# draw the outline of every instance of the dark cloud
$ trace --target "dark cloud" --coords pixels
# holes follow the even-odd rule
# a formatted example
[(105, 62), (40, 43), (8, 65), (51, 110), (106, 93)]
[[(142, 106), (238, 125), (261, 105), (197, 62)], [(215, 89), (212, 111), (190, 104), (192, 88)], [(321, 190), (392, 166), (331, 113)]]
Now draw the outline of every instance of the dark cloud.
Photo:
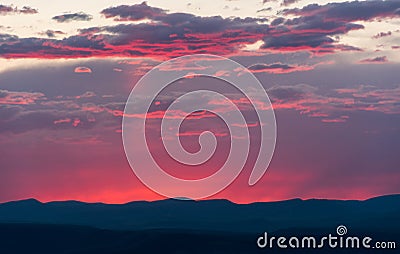
[(257, 10), (257, 13), (268, 11), (271, 11), (272, 9), (272, 7), (267, 7), (269, 8), (263, 8), (259, 10)]
[[(339, 50), (344, 51), (361, 51), (358, 48), (345, 45), (339, 45), (332, 37), (333, 35), (344, 34), (348, 33), (349, 31), (363, 29), (363, 25), (342, 22), (326, 21), (321, 17), (315, 16), (313, 17), (303, 17), (287, 20), (283, 23), (275, 27), (272, 34), (265, 37), (264, 36), (262, 48), (267, 49), (273, 49), (279, 51), (286, 51), (307, 50), (317, 54), (323, 54), (332, 53)], [(278, 20), (277, 23), (282, 22), (282, 20)]]
[(288, 73), (298, 71), (304, 71), (311, 70), (315, 67), (311, 66), (308, 66), (290, 65), (280, 63), (268, 64), (262, 64), (258, 63), (260, 64), (255, 64), (248, 67), (249, 70), (255, 73), (262, 72), (275, 73), (279, 74), (284, 73)]
[(374, 39), (376, 39), (384, 37), (391, 36), (392, 34), (392, 32), (390, 31), (386, 32), (381, 32), (371, 37)]
[(52, 19), (60, 23), (62, 23), (74, 21), (88, 21), (92, 20), (93, 17), (91, 15), (81, 12), (77, 13), (65, 14), (62, 15), (54, 16)]
[(58, 35), (64, 35), (65, 33), (61, 31), (57, 30), (46, 30), (48, 31), (40, 32), (39, 35), (44, 35), (50, 38), (53, 38), (57, 36)]
[(277, 64), (272, 64), (268, 65), (264, 64), (256, 64), (249, 67), (248, 68), (248, 69), (252, 70), (256, 70), (273, 69), (282, 69), (286, 70), (291, 69), (294, 67), (285, 64), (281, 64), (279, 63)]
[(293, 101), (299, 100), (305, 98), (308, 93), (313, 92), (317, 89), (313, 87), (305, 84), (299, 84), (301, 85), (289, 86), (275, 86), (269, 89), (268, 88), (268, 93), (271, 98), (272, 99), (276, 101), (277, 100), (284, 102)]
[(162, 9), (148, 6), (146, 2), (142, 2), (141, 4), (131, 5), (130, 6), (126, 5), (121, 5), (116, 7), (112, 7), (102, 10), (101, 13), (107, 18), (113, 18), (118, 21), (136, 21), (146, 19), (152, 19), (156, 17), (165, 15), (166, 11)]
[(282, 36), (270, 37), (266, 38), (263, 48), (274, 48), (278, 49), (284, 47), (291, 49), (303, 47), (318, 53), (330, 53), (336, 49), (331, 47), (336, 43), (331, 37), (336, 35), (345, 34), (350, 31), (364, 28), (363, 26), (352, 22), (361, 21), (367, 21), (379, 18), (389, 18), (399, 16), (400, 1), (384, 1), (376, 0), (372, 1), (334, 3), (330, 3), (325, 5), (312, 4), (301, 8), (287, 9), (283, 11), (283, 14), (292, 14), (300, 17), (288, 19), (284, 22), (280, 19), (274, 20), (271, 24), (277, 25), (276, 29), (281, 31)]
[(25, 6), (21, 8), (5, 5), (0, 4), (0, 15), (17, 14), (34, 14), (38, 13), (38, 10), (28, 6)]
[(282, 5), (283, 6), (288, 6), (301, 0), (283, 0)]
[(37, 9), (31, 8), (33, 7), (25, 6), (21, 9), (17, 11), (20, 13), (27, 14), (34, 14), (38, 13)]
[(388, 58), (385, 56), (379, 56), (381, 57), (370, 58), (364, 59), (359, 62), (361, 63), (385, 63), (389, 62)]
[(0, 13), (1, 15), (5, 15), (10, 13), (14, 13), (14, 9), (13, 7), (4, 5), (0, 5)]
[(279, 0), (263, 0), (263, 4), (271, 2), (276, 2)]
[(274, 19), (271, 23), (272, 26), (276, 26), (282, 24), (285, 20), (285, 19), (281, 17), (279, 18)]
[(13, 42), (18, 41), (19, 38), (17, 36), (8, 34), (0, 34), (0, 43), (5, 42)]
[(338, 20), (350, 22), (355, 21), (366, 21), (378, 18), (389, 18), (396, 17), (400, 16), (400, 1), (395, 0), (382, 1), (384, 0), (374, 0), (370, 1), (358, 1), (335, 3), (330, 3), (325, 5), (311, 4), (304, 7), (300, 9), (299, 8), (283, 10), (285, 14), (292, 14), (302, 16), (313, 16), (317, 15), (329, 20)]

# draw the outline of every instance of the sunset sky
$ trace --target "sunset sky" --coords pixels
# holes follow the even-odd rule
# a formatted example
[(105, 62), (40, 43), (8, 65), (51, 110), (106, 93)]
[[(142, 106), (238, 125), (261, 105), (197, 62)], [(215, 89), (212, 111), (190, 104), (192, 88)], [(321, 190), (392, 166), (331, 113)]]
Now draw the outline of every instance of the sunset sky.
[[(45, 0), (17, 1), (0, 1), (0, 202), (30, 198), (46, 201), (59, 200), (79, 200), (89, 202), (122, 203), (137, 200), (155, 200), (164, 198), (145, 187), (132, 172), (125, 156), (121, 134), (122, 117), (126, 101), (136, 82), (148, 71), (165, 60), (192, 54), (212, 54), (227, 57), (238, 62), (253, 72), (268, 93), (275, 111), (278, 135), (275, 153), (267, 173), (255, 186), (248, 186), (249, 175), (256, 155), (252, 152), (244, 170), (236, 181), (226, 189), (211, 198), (222, 198), (241, 203), (298, 198), (363, 199), (375, 196), (400, 192), (400, 1), (367, 1), (245, 0), (117, 1), (51, 1)], [(218, 169), (226, 158), (228, 133), (225, 125), (214, 115), (200, 115), (186, 120), (180, 134), (184, 147), (193, 152), (198, 148), (197, 138), (202, 131), (209, 130), (215, 132), (220, 145), (213, 158), (202, 166), (188, 167), (172, 161), (164, 151), (157, 132), (149, 132), (149, 141), (158, 162), (171, 174), (193, 179), (206, 176)], [(241, 101), (237, 91), (230, 91), (221, 81), (198, 78), (178, 81), (174, 89), (161, 95), (151, 111), (151, 126), (159, 126), (164, 111), (179, 90), (204, 88), (218, 89)], [(253, 148), (257, 146), (257, 125), (250, 110), (241, 104), (250, 131)]]

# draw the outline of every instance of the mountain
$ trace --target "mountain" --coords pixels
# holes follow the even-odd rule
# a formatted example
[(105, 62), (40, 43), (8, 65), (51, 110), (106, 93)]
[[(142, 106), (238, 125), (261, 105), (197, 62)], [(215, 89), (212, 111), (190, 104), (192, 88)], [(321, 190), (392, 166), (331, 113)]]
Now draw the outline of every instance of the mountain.
[(33, 199), (11, 202), (0, 204), (0, 254), (3, 247), (9, 253), (63, 253), (115, 253), (185, 253), (189, 252), (202, 253), (217, 249), (216, 253), (249, 253), (261, 251), (256, 246), (256, 239), (265, 232), (286, 236), (295, 235), (317, 235), (336, 234), (337, 225), (346, 225), (349, 235), (366, 235), (373, 236), (377, 239), (396, 240), (400, 235), (400, 195), (389, 195), (362, 201), (321, 200), (317, 199), (306, 200), (296, 199), (286, 201), (245, 204), (236, 204), (226, 200), (212, 200), (200, 201), (171, 199), (151, 202), (141, 201), (118, 205), (70, 201), (42, 203)]
[(245, 204), (236, 204), (226, 200), (189, 201), (172, 199), (150, 202), (141, 201), (118, 205), (69, 201), (42, 203), (33, 199), (11, 202), (0, 204), (0, 223), (26, 223), (59, 224), (90, 226), (103, 229), (120, 230), (165, 229), (179, 229), (245, 232), (253, 232), (274, 231), (294, 227), (334, 227), (341, 224), (353, 225), (357, 227), (380, 228), (388, 229), (393, 228), (399, 228), (400, 222), (400, 195), (389, 195), (362, 201), (321, 200), (315, 199), (307, 200), (295, 199), (286, 201)]

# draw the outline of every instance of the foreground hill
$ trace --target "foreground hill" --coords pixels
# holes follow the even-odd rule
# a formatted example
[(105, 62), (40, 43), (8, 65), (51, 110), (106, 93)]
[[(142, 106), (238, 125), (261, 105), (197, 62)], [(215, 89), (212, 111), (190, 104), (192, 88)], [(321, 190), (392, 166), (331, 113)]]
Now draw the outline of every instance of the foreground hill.
[[(152, 202), (133, 202), (121, 205), (96, 204), (71, 201), (42, 203), (32, 199), (0, 204), (0, 253), (189, 253), (277, 253), (304, 253), (304, 251), (258, 249), (256, 243), (257, 238), (265, 232), (281, 236), (295, 236), (336, 234), (336, 226), (346, 225), (349, 235), (371, 236), (376, 240), (387, 241), (400, 239), (400, 195), (389, 195), (362, 201), (314, 200), (303, 200), (297, 199), (278, 202), (255, 203), (243, 205), (235, 204), (225, 200), (195, 201), (167, 200)], [(364, 250), (344, 250), (317, 250), (307, 250), (307, 253), (363, 253)], [(384, 253), (396, 253), (396, 250), (384, 250)]]

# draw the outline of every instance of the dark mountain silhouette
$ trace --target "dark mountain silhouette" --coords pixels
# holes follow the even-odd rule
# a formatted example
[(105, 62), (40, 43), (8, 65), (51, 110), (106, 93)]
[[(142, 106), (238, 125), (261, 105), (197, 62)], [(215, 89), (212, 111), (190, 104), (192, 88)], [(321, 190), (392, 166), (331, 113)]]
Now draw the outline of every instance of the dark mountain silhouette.
[[(11, 202), (0, 204), (0, 253), (188, 253), (221, 253), (286, 252), (283, 250), (258, 250), (256, 243), (257, 238), (265, 232), (282, 236), (320, 235), (335, 234), (337, 225), (346, 225), (349, 235), (371, 236), (378, 240), (394, 241), (400, 238), (400, 195), (389, 195), (362, 201), (316, 200), (318, 199), (304, 200), (298, 199), (276, 202), (255, 203), (242, 205), (223, 200), (194, 201), (190, 200), (166, 200), (151, 202), (140, 201), (119, 205), (70, 201), (42, 203), (33, 199)], [(337, 253), (337, 249), (331, 250), (315, 250), (315, 253)], [(339, 250), (343, 253), (363, 253), (362, 250)], [(396, 253), (395, 250), (385, 250), (385, 253)], [(286, 250), (292, 253), (298, 253), (292, 250)], [(311, 254), (313, 249), (306, 252)]]

